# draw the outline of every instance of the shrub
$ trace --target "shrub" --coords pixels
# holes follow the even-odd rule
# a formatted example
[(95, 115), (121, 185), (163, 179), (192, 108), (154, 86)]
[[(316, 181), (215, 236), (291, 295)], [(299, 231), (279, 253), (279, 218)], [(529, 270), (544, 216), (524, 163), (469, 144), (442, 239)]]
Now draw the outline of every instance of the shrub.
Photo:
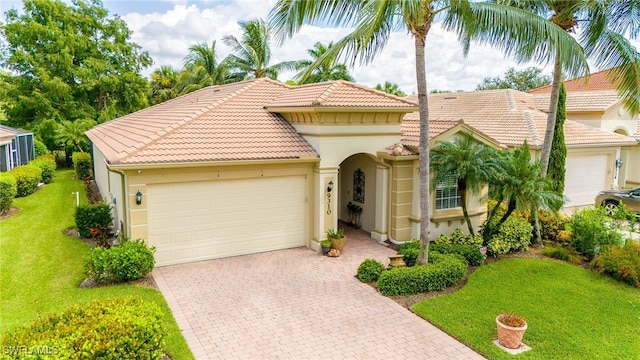
[(399, 252), (399, 254), (403, 255), (403, 260), (408, 267), (412, 267), (415, 266), (419, 252), (419, 248), (407, 248)]
[(591, 265), (596, 273), (603, 273), (623, 282), (636, 287), (640, 287), (640, 245), (632, 241), (629, 241), (622, 247), (615, 245), (604, 245), (598, 255), (592, 260)]
[(76, 228), (81, 236), (87, 238), (91, 237), (91, 229), (98, 227), (105, 229), (110, 229), (113, 221), (110, 204), (102, 203), (95, 205), (81, 205), (76, 208), (75, 216)]
[(609, 244), (622, 245), (622, 236), (608, 225), (610, 220), (608, 218), (603, 208), (588, 208), (574, 212), (569, 223), (567, 224), (571, 237), (571, 245), (580, 253), (584, 255), (590, 260), (592, 260), (601, 246)]
[(509, 252), (522, 250), (527, 248), (530, 243), (532, 235), (532, 226), (524, 218), (517, 216), (510, 216), (502, 225), (497, 233), (487, 242), (487, 252), (491, 255), (505, 254)]
[(38, 157), (49, 154), (50, 152), (46, 145), (41, 141), (37, 139), (34, 139), (34, 144), (35, 156)]
[(29, 164), (37, 167), (41, 169), (42, 175), (42, 183), (48, 184), (52, 182), (53, 176), (56, 169), (56, 163), (54, 157), (51, 155), (44, 155), (37, 158), (30, 162)]
[(72, 155), (73, 166), (76, 174), (76, 177), (81, 180), (87, 180), (92, 178), (92, 159), (90, 154), (81, 152), (74, 152)]
[(461, 245), (439, 244), (435, 243), (430, 246), (430, 251), (434, 251), (443, 254), (457, 254), (463, 257), (468, 264), (472, 266), (479, 266), (483, 264), (485, 257), (480, 251), (479, 247), (474, 245)]
[(0, 174), (0, 214), (4, 213), (10, 209), (13, 202), (13, 200), (17, 193), (17, 184), (15, 178), (11, 173), (4, 172)]
[(385, 268), (383, 264), (378, 261), (374, 259), (365, 259), (359, 266), (357, 270), (357, 276), (360, 281), (368, 283), (369, 282), (377, 281), (380, 275), (384, 272)]
[(442, 234), (437, 237), (435, 241), (436, 244), (444, 244), (467, 245), (472, 245), (478, 247), (482, 245), (483, 240), (481, 236), (477, 235), (473, 236), (469, 234), (465, 235), (460, 228), (456, 228), (449, 236), (443, 235)]
[(35, 192), (38, 186), (42, 179), (42, 171), (38, 167), (31, 165), (24, 165), (14, 168), (9, 172), (14, 176), (16, 181), (17, 189), (16, 197), (22, 197), (27, 196)]
[(560, 233), (566, 228), (566, 224), (569, 222), (569, 218), (562, 214), (556, 214), (550, 213), (544, 210), (540, 210), (538, 214), (539, 226), (540, 224), (541, 237), (543, 241), (558, 242), (565, 242)]
[(135, 240), (125, 240), (122, 245), (106, 248), (99, 247), (92, 249), (84, 263), (85, 275), (98, 283), (111, 283), (124, 282), (139, 279), (145, 277), (152, 271), (155, 264), (155, 260), (153, 255), (155, 251), (154, 247), (148, 248), (142, 239)]
[(432, 262), (430, 265), (399, 268), (392, 269), (381, 274), (376, 285), (379, 291), (385, 296), (406, 295), (432, 291), (439, 291), (457, 283), (463, 278), (467, 270), (467, 266), (464, 262), (452, 255), (442, 255), (434, 252), (429, 254)]
[[(39, 318), (29, 327), (16, 330), (3, 336), (3, 342), (12, 346), (33, 349), (46, 349), (56, 354), (55, 358), (66, 359), (161, 359), (165, 353), (165, 331), (163, 323), (163, 313), (155, 303), (143, 301), (137, 297), (96, 300), (86, 305), (72, 305), (59, 315), (53, 314)], [(5, 351), (4, 355), (16, 359), (25, 357), (24, 351), (8, 355)]]

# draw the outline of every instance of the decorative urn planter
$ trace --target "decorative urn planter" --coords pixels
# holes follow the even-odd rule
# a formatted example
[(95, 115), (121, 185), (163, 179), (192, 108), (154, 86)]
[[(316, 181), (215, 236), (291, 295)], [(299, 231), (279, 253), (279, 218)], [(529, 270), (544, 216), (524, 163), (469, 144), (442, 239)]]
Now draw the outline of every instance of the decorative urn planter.
[(342, 236), (341, 238), (335, 239), (330, 239), (331, 241), (331, 247), (332, 249), (336, 249), (342, 252), (346, 242), (346, 236)]
[(521, 346), (523, 337), (527, 327), (526, 321), (521, 317), (517, 316), (512, 313), (507, 314), (502, 314), (497, 316), (495, 320), (497, 325), (498, 341), (504, 347), (512, 349), (516, 349)]

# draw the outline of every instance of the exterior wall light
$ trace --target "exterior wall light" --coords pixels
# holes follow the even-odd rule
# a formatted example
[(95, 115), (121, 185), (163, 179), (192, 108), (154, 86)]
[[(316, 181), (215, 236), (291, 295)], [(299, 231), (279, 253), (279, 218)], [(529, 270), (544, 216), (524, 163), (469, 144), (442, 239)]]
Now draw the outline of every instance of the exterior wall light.
[(328, 182), (327, 192), (329, 192), (330, 193), (333, 189), (333, 185), (334, 185), (332, 180), (330, 180), (329, 184)]
[(618, 169), (622, 167), (623, 163), (622, 159), (621, 158), (617, 158), (615, 162), (616, 169), (617, 167)]
[(142, 201), (142, 193), (138, 190), (136, 194), (136, 203), (137, 205), (141, 205)]

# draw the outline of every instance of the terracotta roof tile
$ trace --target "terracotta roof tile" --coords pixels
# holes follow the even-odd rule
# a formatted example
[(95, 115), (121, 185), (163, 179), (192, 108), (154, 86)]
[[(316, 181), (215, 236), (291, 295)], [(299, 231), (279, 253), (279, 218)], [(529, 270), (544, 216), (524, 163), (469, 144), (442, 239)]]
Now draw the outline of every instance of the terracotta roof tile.
[[(592, 73), (588, 78), (586, 83), (585, 81), (585, 77), (564, 81), (567, 92), (582, 91), (602, 91), (615, 90), (616, 87), (609, 78), (609, 69), (598, 72)], [(542, 87), (530, 90), (529, 93), (537, 94), (544, 93), (551, 93), (551, 85), (547, 85)]]
[(390, 107), (397, 108), (415, 107), (415, 104), (402, 98), (346, 81), (339, 80), (292, 87), (289, 91), (267, 104), (267, 107), (359, 107)]
[(319, 156), (312, 146), (283, 118), (264, 109), (262, 104), (270, 102), (289, 89), (286, 85), (267, 79), (259, 79), (250, 81), (206, 88), (111, 121), (93, 128), (86, 133), (111, 164), (131, 164), (233, 160), (298, 158), (304, 156)]
[[(567, 112), (580, 112), (603, 111), (608, 109), (621, 101), (616, 91), (586, 91), (584, 92), (577, 92), (567, 93), (566, 104), (566, 108)], [(541, 111), (548, 112), (550, 94), (546, 93), (547, 94), (532, 94), (534, 98), (537, 108)]]
[[(537, 110), (534, 95), (510, 89), (502, 90), (436, 94), (428, 94), (430, 119), (448, 119), (459, 120), (492, 138), (501, 144), (511, 147), (520, 146), (525, 140), (533, 147), (542, 147), (546, 125), (547, 114)], [(633, 144), (634, 140), (630, 137), (608, 132), (575, 122), (567, 120), (565, 124), (565, 140), (568, 146), (609, 145), (626, 145)], [(415, 112), (406, 115), (403, 122), (408, 121), (407, 125), (418, 126), (419, 113)], [(417, 101), (417, 96), (410, 96), (408, 100)]]

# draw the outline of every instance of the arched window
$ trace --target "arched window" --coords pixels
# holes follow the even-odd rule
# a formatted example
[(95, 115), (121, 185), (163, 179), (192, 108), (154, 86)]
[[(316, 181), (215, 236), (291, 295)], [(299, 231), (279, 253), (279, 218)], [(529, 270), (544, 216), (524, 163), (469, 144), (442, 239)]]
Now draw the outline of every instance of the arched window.
[(365, 203), (365, 173), (360, 169), (354, 170), (353, 181), (353, 201), (361, 203)]

